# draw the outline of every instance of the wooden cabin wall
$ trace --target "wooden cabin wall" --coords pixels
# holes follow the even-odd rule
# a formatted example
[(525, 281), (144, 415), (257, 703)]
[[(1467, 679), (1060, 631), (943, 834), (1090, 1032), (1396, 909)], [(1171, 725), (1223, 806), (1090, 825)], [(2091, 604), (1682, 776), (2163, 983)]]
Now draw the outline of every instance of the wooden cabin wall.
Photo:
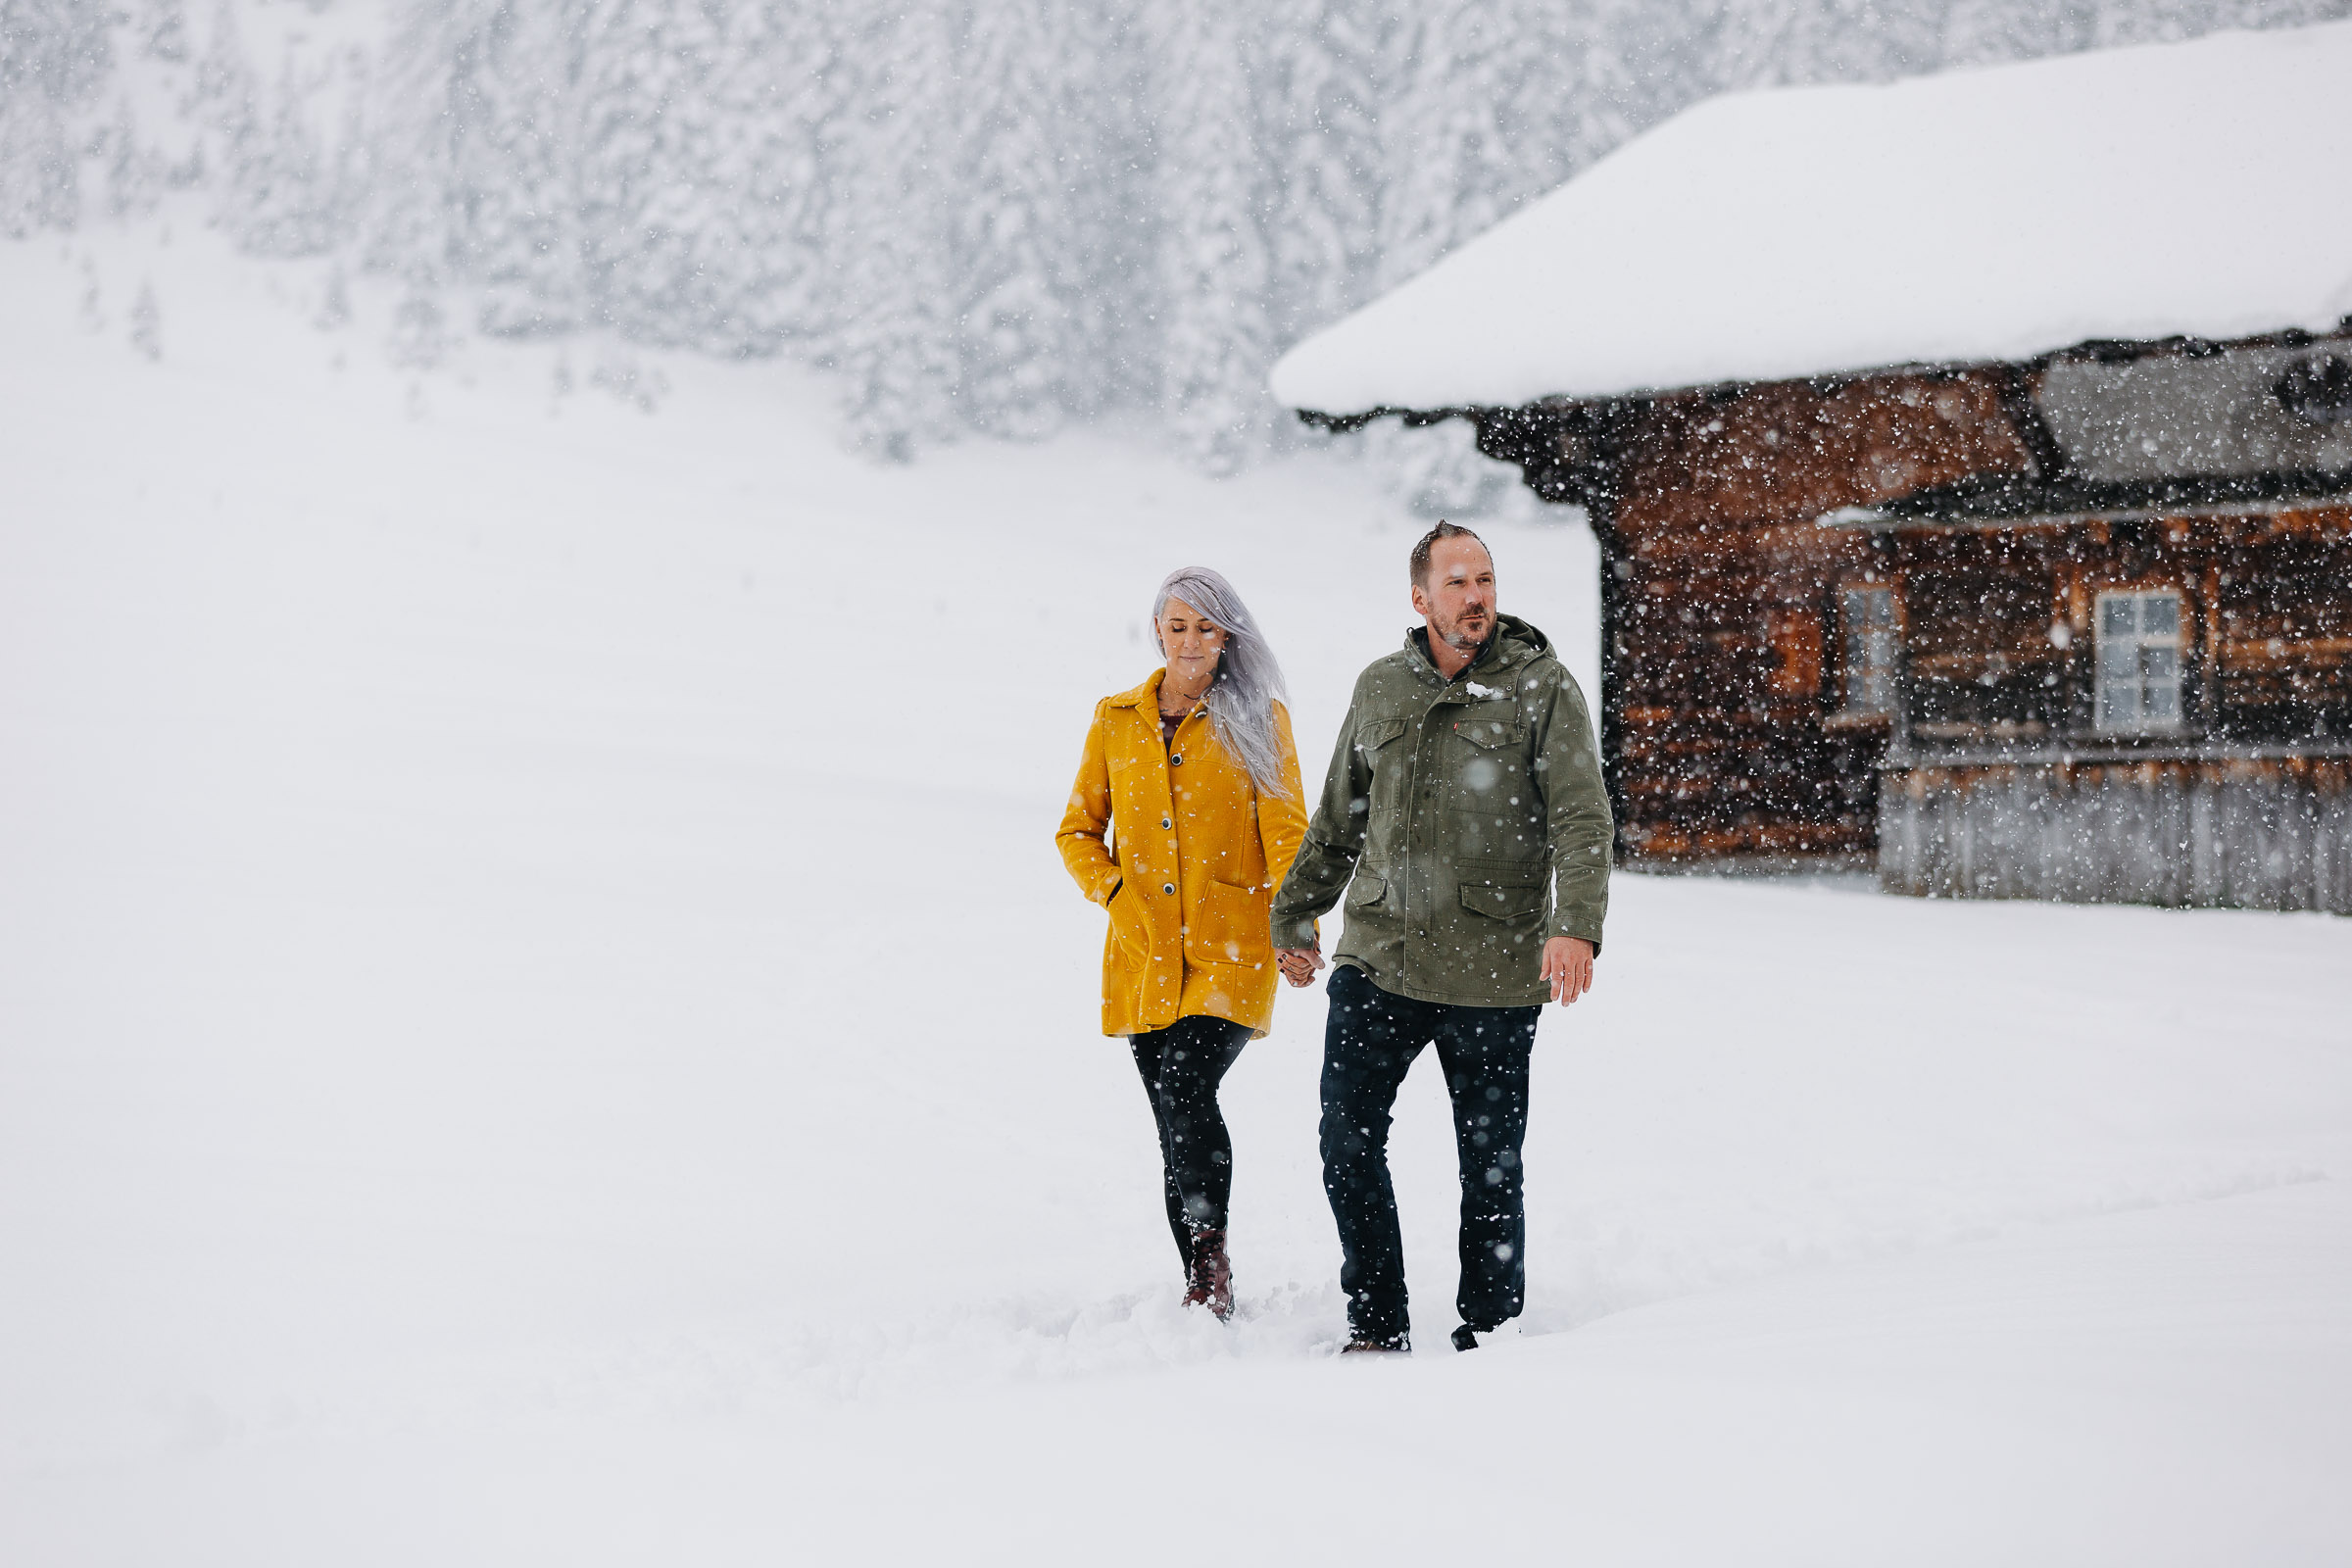
[(2234, 519), (2211, 528), (2204, 587), (2213, 608), (2209, 632), (2214, 652), (2216, 733), (2232, 740), (2277, 743), (2312, 735), (2352, 736), (2352, 510), (2327, 509), (2269, 518)]
[[(2036, 525), (2010, 529), (1908, 530), (1894, 538), (1889, 564), (1904, 614), (1907, 765), (1884, 774), (1878, 847), (1881, 883), (1891, 891), (1926, 895), (2352, 911), (2352, 510), (2317, 508), (2282, 514)], [(2179, 729), (2137, 734), (2099, 730), (2094, 710), (2097, 594), (2106, 589), (2171, 588), (2182, 598), (2181, 716)]]
[(1602, 537), (1609, 571), (1604, 733), (1625, 852), (1647, 859), (1866, 855), (1876, 842), (1877, 785), (1873, 770), (1885, 747), (1885, 724), (1840, 722), (1837, 591), (1843, 582), (1886, 578), (1886, 546), (1852, 529), (1818, 527), (1821, 514), (1978, 475), (2026, 471), (2032, 462), (2004, 408), (2005, 371), (1870, 377), (1842, 383), (1782, 383), (1651, 402), (1637, 419)]
[(2073, 542), (2045, 531), (1966, 531), (1902, 537), (1894, 553), (1892, 576), (1900, 609), (1905, 666), (1905, 703), (1912, 739), (1927, 743), (2003, 744), (2043, 740), (2072, 728), (2071, 709), (2084, 684), (2074, 677), (2073, 644), (2089, 642), (2071, 619), (2065, 595), (2078, 562), (2069, 550)]
[(2095, 728), (2096, 597), (2103, 589), (2173, 588), (2182, 596), (2182, 705), (2185, 736), (2218, 743), (2278, 744), (2352, 735), (2352, 512), (2320, 509), (2281, 515), (2053, 524), (1998, 529), (1917, 529), (1898, 534), (1887, 563), (1900, 605), (1910, 734), (1929, 756), (1936, 749), (2108, 739)]

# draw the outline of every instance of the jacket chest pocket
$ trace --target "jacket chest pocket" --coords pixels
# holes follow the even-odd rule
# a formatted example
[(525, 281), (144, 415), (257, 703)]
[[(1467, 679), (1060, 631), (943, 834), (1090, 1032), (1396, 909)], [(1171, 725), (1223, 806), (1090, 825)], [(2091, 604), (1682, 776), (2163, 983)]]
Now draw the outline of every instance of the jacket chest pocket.
[(1517, 751), (1524, 747), (1527, 736), (1526, 727), (1513, 708), (1503, 707), (1494, 710), (1473, 709), (1462, 711), (1451, 723), (1454, 734), (1477, 750), (1483, 752)]
[(1381, 751), (1401, 736), (1407, 726), (1403, 718), (1383, 718), (1364, 721), (1357, 726), (1354, 742), (1356, 749), (1378, 765)]
[(1518, 783), (1523, 775), (1527, 729), (1512, 707), (1500, 707), (1491, 710), (1466, 710), (1451, 724), (1461, 780), (1477, 801), (1497, 799), (1506, 785)]

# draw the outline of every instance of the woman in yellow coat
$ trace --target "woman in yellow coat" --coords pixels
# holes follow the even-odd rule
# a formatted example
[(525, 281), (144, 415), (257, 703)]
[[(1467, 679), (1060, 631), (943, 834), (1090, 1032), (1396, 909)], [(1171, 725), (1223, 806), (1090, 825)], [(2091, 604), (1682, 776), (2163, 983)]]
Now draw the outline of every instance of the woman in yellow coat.
[(1229, 1317), (1233, 1300), (1225, 1239), (1231, 1177), (1231, 1143), (1216, 1100), (1217, 1086), (1247, 1041), (1268, 1032), (1278, 972), (1271, 952), (1270, 904), (1307, 829), (1299, 773), (1278, 664), (1239, 596), (1219, 573), (1194, 566), (1173, 572), (1159, 588), (1152, 622), (1166, 664), (1135, 688), (1099, 703), (1056, 844), (1081, 892), (1109, 911), (1102, 979), (1103, 1031), (1127, 1038), (1152, 1103), (1162, 1149), (1167, 1218), (1187, 1270), (1187, 1301)]

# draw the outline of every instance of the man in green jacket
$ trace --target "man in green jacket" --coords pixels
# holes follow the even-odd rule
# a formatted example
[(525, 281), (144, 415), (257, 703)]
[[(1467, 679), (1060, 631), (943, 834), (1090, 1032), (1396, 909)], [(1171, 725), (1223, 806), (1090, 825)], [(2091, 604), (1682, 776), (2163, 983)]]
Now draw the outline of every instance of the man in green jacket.
[(1284, 977), (1303, 987), (1323, 965), (1314, 922), (1346, 896), (1346, 922), (1330, 985), (1320, 1133), (1326, 1191), (1340, 1231), (1352, 1351), (1410, 1348), (1399, 1228), (1385, 1152), (1393, 1102), (1413, 1058), (1434, 1041), (1452, 1102), (1461, 1178), (1459, 1349), (1520, 1313), (1525, 1282), (1522, 1153), (1532, 1047), (1543, 1002), (1573, 1003), (1590, 988), (1601, 938), (1613, 827), (1585, 699), (1540, 629), (1496, 610), (1493, 559), (1472, 531), (1443, 521), (1415, 546), (1410, 559), (1412, 606), (1426, 623), (1359, 676), (1306, 838), (1272, 906), (1272, 936)]

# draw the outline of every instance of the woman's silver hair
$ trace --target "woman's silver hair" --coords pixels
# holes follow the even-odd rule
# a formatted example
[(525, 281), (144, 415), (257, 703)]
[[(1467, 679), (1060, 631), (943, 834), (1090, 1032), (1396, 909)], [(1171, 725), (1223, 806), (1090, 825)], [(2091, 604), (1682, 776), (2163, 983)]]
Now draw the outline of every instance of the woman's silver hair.
[(1248, 609), (1230, 583), (1214, 569), (1194, 566), (1176, 569), (1160, 585), (1152, 607), (1155, 638), (1159, 619), (1170, 598), (1180, 600), (1225, 632), (1223, 651), (1204, 700), (1216, 741), (1244, 764), (1260, 795), (1288, 798), (1283, 779), (1283, 759), (1274, 723), (1272, 702), (1288, 700), (1280, 665)]

